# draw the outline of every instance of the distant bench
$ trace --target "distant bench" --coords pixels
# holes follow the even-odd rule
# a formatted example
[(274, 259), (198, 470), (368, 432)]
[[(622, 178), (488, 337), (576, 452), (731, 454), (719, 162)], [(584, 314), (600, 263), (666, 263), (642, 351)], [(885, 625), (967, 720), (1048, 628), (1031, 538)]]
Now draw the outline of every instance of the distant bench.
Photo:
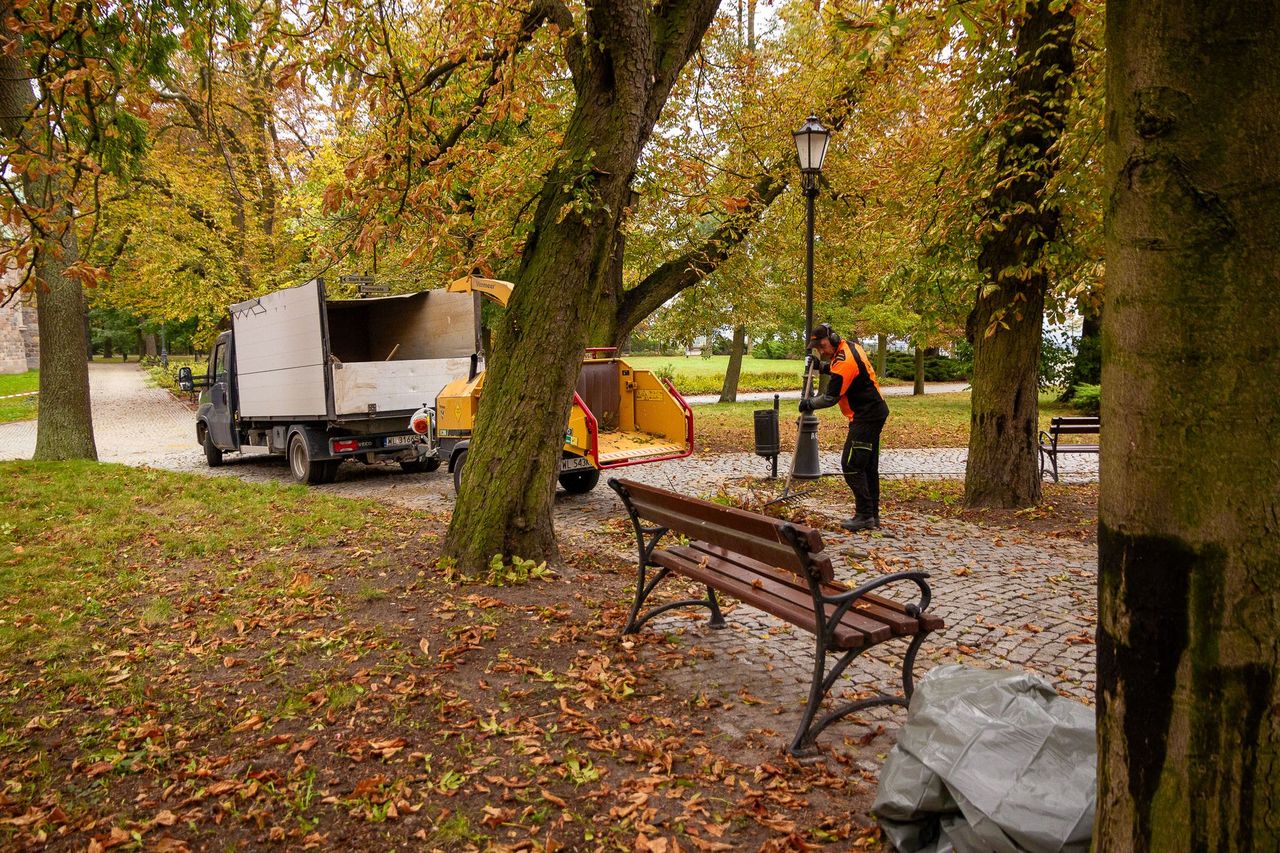
[(1099, 444), (1060, 443), (1061, 436), (1089, 435), (1100, 435), (1100, 418), (1095, 416), (1076, 416), (1074, 417), (1052, 417), (1049, 431), (1041, 431), (1039, 436), (1041, 461), (1040, 474), (1043, 479), (1047, 464), (1051, 467), (1052, 476), (1055, 483), (1059, 481), (1058, 463), (1057, 458), (1059, 454), (1087, 453), (1099, 454)]
[[(926, 635), (945, 626), (942, 618), (926, 613), (931, 596), (924, 572), (905, 572), (879, 576), (851, 591), (834, 584), (832, 564), (818, 530), (631, 481), (614, 479), (608, 483), (619, 494), (633, 521), (639, 553), (635, 598), (623, 634), (632, 634), (653, 617), (677, 607), (704, 606), (710, 610), (713, 629), (726, 626), (716, 596), (717, 591), (815, 634), (814, 666), (807, 707), (788, 751), (794, 755), (814, 753), (816, 736), (833, 722), (864, 708), (893, 704), (906, 706), (913, 692), (913, 662)], [(822, 701), (854, 658), (876, 645), (900, 637), (908, 640), (902, 664), (902, 696), (883, 693), (839, 706), (815, 722)], [(660, 604), (641, 614), (644, 603), (661, 580), (674, 572), (707, 587), (707, 597)], [(919, 602), (905, 604), (871, 593), (875, 589), (898, 582), (914, 583), (919, 593)], [(683, 535), (660, 549), (656, 547), (666, 533)], [(829, 668), (827, 654), (839, 656)]]

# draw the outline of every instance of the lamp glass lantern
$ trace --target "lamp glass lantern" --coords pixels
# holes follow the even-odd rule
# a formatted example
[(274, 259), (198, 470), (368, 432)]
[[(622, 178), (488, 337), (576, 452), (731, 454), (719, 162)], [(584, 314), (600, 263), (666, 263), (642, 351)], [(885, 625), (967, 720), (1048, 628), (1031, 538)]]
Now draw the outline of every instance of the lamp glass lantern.
[(801, 172), (807, 175), (821, 173), (831, 132), (821, 124), (815, 115), (811, 115), (800, 129), (793, 132)]

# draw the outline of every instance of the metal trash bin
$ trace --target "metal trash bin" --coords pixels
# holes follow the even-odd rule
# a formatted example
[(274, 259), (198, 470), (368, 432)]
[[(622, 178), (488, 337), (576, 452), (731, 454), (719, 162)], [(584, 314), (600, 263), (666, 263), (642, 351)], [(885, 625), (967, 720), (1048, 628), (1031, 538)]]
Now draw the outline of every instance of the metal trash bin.
[(779, 422), (777, 409), (754, 410), (754, 421), (755, 451), (756, 455), (767, 458), (777, 456), (780, 451)]

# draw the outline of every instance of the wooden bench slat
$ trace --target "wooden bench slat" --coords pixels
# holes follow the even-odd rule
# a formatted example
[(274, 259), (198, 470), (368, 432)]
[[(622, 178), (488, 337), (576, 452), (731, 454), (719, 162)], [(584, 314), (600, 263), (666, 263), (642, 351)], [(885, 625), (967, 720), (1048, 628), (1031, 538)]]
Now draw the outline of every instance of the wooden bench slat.
[[(782, 533), (785, 522), (641, 484), (627, 482), (626, 488), (633, 507), (642, 518), (693, 538), (711, 542), (805, 577), (806, 564)], [(811, 553), (818, 554), (823, 549), (819, 531), (802, 525), (792, 525), (808, 546)], [(810, 561), (825, 580), (830, 580), (832, 573), (829, 557)]]
[[(803, 608), (808, 619), (801, 626), (813, 633), (812, 613), (814, 608), (812, 594), (807, 584), (802, 586), (797, 580), (763, 563), (709, 544), (696, 541), (674, 550), (687, 554), (692, 559), (705, 555), (717, 561), (717, 569), (740, 577), (745, 571), (754, 574), (757, 578), (784, 585), (791, 591), (783, 594)], [(865, 613), (854, 613), (851, 608), (842, 618), (850, 627), (867, 635), (872, 642), (880, 642), (902, 632), (897, 630), (895, 623), (909, 618), (911, 631), (915, 631), (916, 621), (905, 616), (880, 619)], [(824, 585), (825, 592), (836, 595), (846, 590), (832, 585)], [(834, 613), (837, 605), (826, 605), (824, 615), (829, 619)]]
[[(667, 567), (697, 582), (706, 584), (724, 594), (813, 633), (814, 619), (812, 600), (807, 593), (801, 593), (776, 573), (772, 576), (756, 575), (750, 580), (742, 577), (737, 563), (681, 546), (654, 553), (655, 564)], [(837, 648), (845, 649), (877, 644), (894, 635), (890, 627), (880, 622), (853, 614), (848, 614), (834, 630), (834, 643)]]
[[(777, 573), (778, 569), (769, 563), (721, 546), (701, 540), (690, 540), (690, 546), (739, 563), (745, 568), (770, 574)], [(834, 573), (830, 557), (824, 553), (810, 554), (810, 560), (819, 570), (820, 575), (824, 578), (832, 577)], [(807, 580), (789, 573), (784, 576), (787, 584), (804, 593), (804, 601), (809, 602), (811, 595)], [(830, 580), (826, 580), (823, 584), (824, 588), (828, 588)], [(829, 589), (835, 590), (834, 586)]]
[[(909, 615), (904, 604), (867, 592), (854, 607), (857, 611), (889, 626), (896, 637), (915, 633), (922, 627), (931, 631), (940, 629), (945, 623), (940, 617), (925, 613), (917, 617)], [(723, 548), (702, 542), (692, 541), (690, 547), (731, 561), (749, 570), (766, 576), (774, 570), (766, 564), (737, 555)], [(807, 586), (787, 577), (784, 582), (801, 592), (806, 607), (810, 607), (811, 597)], [(823, 593), (833, 596), (846, 592), (846, 588), (823, 583)], [(827, 614), (834, 613), (834, 607), (828, 607)]]
[(626, 480), (625, 486), (633, 500), (642, 499), (649, 506), (675, 506), (701, 520), (712, 520), (724, 515), (733, 519), (735, 528), (749, 535), (772, 539), (780, 543), (787, 543), (782, 534), (783, 525), (789, 524), (806, 540), (810, 553), (820, 553), (824, 548), (819, 530), (805, 525), (787, 522), (744, 510), (684, 495), (654, 486)]
[[(689, 548), (715, 557), (733, 564), (742, 570), (752, 572), (762, 577), (773, 578), (795, 590), (797, 602), (801, 602), (808, 612), (812, 611), (813, 601), (811, 592), (806, 584), (802, 585), (794, 579), (782, 575), (767, 565), (707, 543), (694, 541), (690, 543)], [(897, 636), (916, 632), (918, 624), (915, 618), (906, 614), (905, 608), (895, 611), (878, 608), (856, 608), (860, 617), (851, 621), (851, 625), (876, 637)], [(824, 594), (835, 596), (848, 591), (844, 588), (832, 584), (822, 584)], [(825, 612), (828, 617), (834, 614), (836, 605), (827, 605)], [(878, 626), (887, 626), (892, 634), (882, 634)], [(843, 618), (847, 620), (855, 613), (852, 608)]]
[[(897, 601), (880, 596), (873, 593), (866, 593), (861, 600), (870, 603), (887, 610), (906, 615), (906, 605)], [(907, 617), (919, 621), (921, 627), (926, 630), (931, 631), (939, 630), (944, 627), (945, 621), (941, 617), (927, 611), (922, 613), (917, 617)]]

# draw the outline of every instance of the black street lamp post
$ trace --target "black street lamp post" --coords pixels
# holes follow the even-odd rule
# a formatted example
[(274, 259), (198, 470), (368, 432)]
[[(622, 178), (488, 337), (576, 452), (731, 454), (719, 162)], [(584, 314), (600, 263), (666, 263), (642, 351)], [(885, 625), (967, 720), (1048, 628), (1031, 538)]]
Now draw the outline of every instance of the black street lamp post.
[[(805, 338), (807, 347), (814, 327), (813, 318), (814, 239), (815, 201), (818, 194), (818, 178), (821, 172), (831, 132), (822, 126), (815, 115), (811, 115), (802, 127), (793, 133), (802, 177), (802, 186), (806, 199), (806, 293)], [(822, 475), (817, 440), (818, 418), (811, 412), (803, 412), (799, 418), (796, 455), (793, 460), (792, 478), (801, 479), (817, 479)], [(805, 399), (813, 393), (813, 354), (806, 352), (806, 375), (802, 395)]]

